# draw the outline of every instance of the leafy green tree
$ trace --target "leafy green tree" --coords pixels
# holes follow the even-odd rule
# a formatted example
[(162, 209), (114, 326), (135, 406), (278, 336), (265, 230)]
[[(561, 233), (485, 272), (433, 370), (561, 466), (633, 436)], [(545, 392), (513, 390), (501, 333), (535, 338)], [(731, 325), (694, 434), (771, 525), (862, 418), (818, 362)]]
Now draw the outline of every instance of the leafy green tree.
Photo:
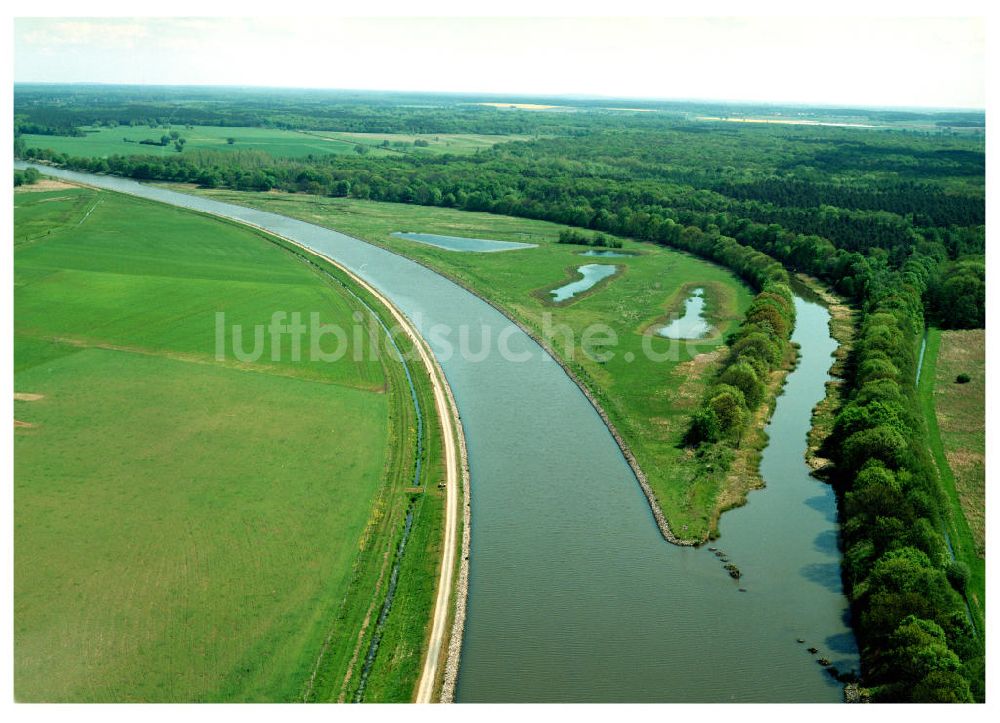
[(738, 389), (732, 386), (721, 384), (713, 389), (712, 395), (708, 401), (708, 407), (718, 421), (720, 434), (731, 436), (739, 436), (746, 422), (747, 416), (747, 409), (745, 399), (742, 392)]
[(880, 699), (919, 702), (972, 702), (968, 681), (959, 672), (962, 666), (959, 657), (949, 647), (945, 631), (935, 622), (910, 615), (905, 617), (887, 641), (885, 649), (879, 653), (874, 672), (881, 680), (890, 681), (881, 691)]
[(952, 586), (960, 593), (965, 593), (971, 573), (967, 564), (959, 560), (951, 560), (946, 567), (946, 572), (947, 578)]
[(781, 362), (781, 347), (767, 335), (761, 332), (754, 331), (742, 336), (732, 347), (732, 353), (737, 356), (750, 355), (763, 360), (770, 367), (775, 367)]
[(693, 417), (685, 441), (687, 445), (696, 446), (706, 442), (710, 443), (718, 441), (721, 435), (721, 426), (718, 418), (714, 410), (710, 408), (697, 411)]
[(933, 671), (926, 676), (913, 687), (911, 701), (915, 703), (973, 703), (969, 680), (956, 671)]
[(750, 409), (756, 408), (763, 399), (765, 388), (757, 373), (751, 365), (744, 361), (739, 361), (726, 368), (720, 377), (720, 382), (738, 389), (742, 392), (746, 405)]
[(895, 428), (884, 424), (880, 425), (854, 433), (844, 442), (842, 456), (848, 470), (856, 472), (869, 460), (876, 460), (890, 468), (898, 468), (902, 463), (906, 450), (906, 441), (903, 435)]

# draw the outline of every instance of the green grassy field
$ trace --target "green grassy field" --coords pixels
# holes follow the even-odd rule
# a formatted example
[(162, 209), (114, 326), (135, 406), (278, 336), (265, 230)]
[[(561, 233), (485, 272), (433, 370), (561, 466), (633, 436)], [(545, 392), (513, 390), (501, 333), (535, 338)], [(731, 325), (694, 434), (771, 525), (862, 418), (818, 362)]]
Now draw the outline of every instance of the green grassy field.
[[(441, 155), (446, 154), (467, 155), (503, 142), (526, 140), (531, 136), (517, 135), (446, 134), (364, 133), (317, 131), (309, 134), (325, 138), (348, 145), (348, 150), (353, 151), (353, 145), (362, 144), (376, 150), (386, 150), (425, 155)], [(421, 141), (427, 145), (414, 146), (416, 141)]]
[[(187, 140), (184, 153), (200, 150), (231, 152), (246, 150), (264, 151), (278, 157), (298, 158), (313, 155), (356, 153), (357, 146), (363, 146), (374, 155), (393, 155), (401, 153), (436, 155), (447, 153), (465, 155), (501, 142), (521, 139), (525, 136), (499, 136), (468, 134), (385, 134), (320, 131), (299, 131), (250, 127), (182, 126), (161, 127), (135, 126), (84, 128), (85, 135), (79, 137), (24, 134), (25, 147), (49, 149), (74, 156), (104, 157), (114, 155), (138, 155), (171, 156), (179, 154), (172, 144), (165, 146), (139, 144), (143, 139), (158, 140), (173, 129)], [(426, 142), (428, 146), (414, 146), (416, 140)], [(228, 138), (233, 138), (235, 142), (230, 144)]]
[(401, 363), (392, 357), (366, 358), (350, 349), (339, 362), (293, 360), (287, 334), (278, 359), (266, 333), (260, 362), (216, 358), (215, 313), (225, 311), (228, 324), (268, 324), (272, 311), (318, 313), (321, 322), (345, 325), (365, 308), (339, 285), (337, 270), (311, 268), (275, 241), (248, 229), (156, 204), (87, 188), (15, 192), (15, 695), (22, 701), (277, 701), (330, 698), (330, 689), (360, 667), (350, 652), (373, 633), (364, 623), (367, 612), (383, 603), (388, 560), (411, 504), (415, 512), (414, 533), (402, 564), (399, 599), (389, 619), (395, 634), (384, 636), (364, 700), (409, 700), (416, 681), (439, 558), (442, 513), (440, 441), (426, 373), (412, 368), (425, 413), (423, 492), (410, 490), (415, 462), (415, 414)]
[[(966, 563), (972, 572), (967, 596), (982, 630), (985, 609), (985, 330), (942, 331), (936, 328), (929, 328), (919, 388), (928, 427), (931, 451), (951, 505), (949, 535), (956, 558)], [(970, 382), (958, 385), (955, 378), (961, 373), (969, 374)]]
[[(676, 535), (701, 540), (712, 530), (724, 475), (708, 470), (679, 445), (689, 421), (720, 358), (717, 352), (726, 334), (738, 324), (750, 300), (750, 291), (728, 270), (676, 251), (624, 239), (624, 250), (634, 255), (605, 259), (579, 256), (584, 247), (555, 243), (560, 227), (551, 223), (440, 208), (277, 193), (259, 194), (225, 191), (199, 191), (218, 199), (266, 209), (324, 225), (381, 245), (418, 260), (458, 281), (497, 305), (540, 336), (550, 336), (552, 345), (593, 393), (627, 441), (646, 475)], [(681, 343), (650, 335), (649, 331), (683, 306), (684, 297), (697, 285), (706, 289), (707, 311), (716, 332), (701, 341)], [(389, 236), (393, 231), (411, 231), (534, 243), (538, 248), (485, 254), (453, 252)], [(583, 296), (558, 306), (548, 301), (548, 290), (572, 279), (578, 265), (596, 262), (618, 265), (618, 273)], [(570, 359), (564, 333), (546, 334), (565, 325), (580, 342), (584, 330), (593, 324), (605, 324), (619, 337), (612, 360), (598, 362), (581, 353), (579, 347)], [(667, 360), (653, 360), (644, 353), (644, 344)]]

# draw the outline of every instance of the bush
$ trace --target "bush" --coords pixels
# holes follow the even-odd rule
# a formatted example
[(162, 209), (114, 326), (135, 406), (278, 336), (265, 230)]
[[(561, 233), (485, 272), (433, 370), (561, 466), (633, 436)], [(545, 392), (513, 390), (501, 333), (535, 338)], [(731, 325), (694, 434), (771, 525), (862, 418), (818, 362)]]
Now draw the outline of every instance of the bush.
[(971, 573), (968, 566), (962, 561), (954, 560), (949, 562), (946, 568), (946, 573), (948, 580), (957, 591), (963, 594), (965, 593)]
[(691, 426), (685, 439), (685, 443), (691, 446), (697, 446), (703, 443), (709, 443), (717, 441), (720, 437), (721, 432), (718, 417), (712, 409), (702, 409), (694, 415)]
[(23, 171), (14, 171), (14, 186), (29, 185), (35, 184), (40, 179), (41, 175), (37, 169), (33, 167), (29, 167)]
[(860, 470), (869, 460), (877, 460), (890, 469), (898, 468), (903, 460), (903, 456), (906, 450), (906, 441), (900, 432), (894, 428), (883, 424), (854, 433), (845, 442), (842, 450), (843, 460), (848, 470), (855, 471)]
[(961, 373), (957, 375), (955, 382), (958, 384), (966, 384), (970, 382), (972, 377), (965, 373)]
[(756, 371), (750, 364), (744, 361), (738, 361), (731, 365), (721, 374), (719, 379), (722, 384), (727, 384), (740, 390), (743, 394), (748, 409), (755, 409), (762, 401), (765, 389), (764, 385), (760, 380)]
[(734, 387), (725, 384), (721, 384), (713, 389), (707, 406), (714, 414), (718, 421), (721, 434), (739, 437), (747, 418), (747, 411), (746, 402), (742, 391)]

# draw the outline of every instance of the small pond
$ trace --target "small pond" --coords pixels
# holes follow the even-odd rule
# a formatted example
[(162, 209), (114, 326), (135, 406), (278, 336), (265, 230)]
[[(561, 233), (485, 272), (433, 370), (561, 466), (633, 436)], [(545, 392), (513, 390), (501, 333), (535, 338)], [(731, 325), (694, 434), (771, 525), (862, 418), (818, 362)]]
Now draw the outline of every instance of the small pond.
[(536, 247), (536, 244), (495, 240), (448, 236), (424, 233), (404, 232), (392, 232), (392, 236), (409, 240), (453, 251), (489, 253)]
[(705, 303), (704, 288), (695, 288), (685, 302), (684, 315), (657, 329), (657, 335), (672, 339), (695, 339), (705, 337), (709, 332), (711, 327), (703, 315)]
[(581, 274), (582, 278), (575, 280), (549, 292), (552, 296), (554, 302), (562, 302), (588, 290), (602, 280), (611, 276), (616, 272), (617, 267), (612, 265), (596, 264), (588, 264), (578, 267), (577, 271)]
[(590, 249), (579, 254), (579, 255), (591, 257), (616, 258), (620, 258), (634, 256), (635, 254), (628, 252), (619, 251), (604, 249)]

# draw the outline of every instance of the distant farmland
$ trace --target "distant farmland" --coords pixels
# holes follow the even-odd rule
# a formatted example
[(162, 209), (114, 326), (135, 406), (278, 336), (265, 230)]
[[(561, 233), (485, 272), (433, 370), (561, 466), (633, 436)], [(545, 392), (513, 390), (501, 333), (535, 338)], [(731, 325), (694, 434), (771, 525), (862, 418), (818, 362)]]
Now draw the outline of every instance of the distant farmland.
[[(223, 310), (231, 323), (266, 324), (274, 310), (319, 312), (323, 322), (346, 325), (365, 307), (339, 286), (256, 232), (187, 212), (111, 193), (61, 187), (15, 194), (15, 695), (22, 701), (285, 701), (334, 698), (358, 682), (354, 653), (373, 633), (361, 623), (384, 594), (386, 552), (394, 548), (408, 504), (415, 510), (414, 534), (401, 574), (399, 597), (368, 684), (368, 700), (408, 700), (416, 681), (438, 557), (441, 509), (439, 432), (432, 416), (427, 419), (422, 480), (427, 494), (402, 492), (412, 485), (415, 454), (413, 405), (398, 361), (355, 359), (352, 352), (336, 363), (292, 361), (287, 348), (273, 361), (269, 341), (260, 363), (214, 358), (214, 313)], [(414, 369), (421, 398), (429, 394), (422, 370)]]
[(73, 156), (102, 157), (121, 155), (175, 156), (179, 153), (172, 140), (164, 145), (152, 145), (141, 141), (160, 142), (163, 136), (175, 132), (185, 140), (183, 153), (201, 150), (231, 152), (252, 150), (266, 152), (276, 157), (300, 158), (308, 156), (357, 153), (359, 148), (364, 152), (376, 155), (396, 155), (400, 154), (435, 155), (446, 153), (465, 155), (501, 142), (523, 139), (527, 136), (460, 134), (391, 134), (320, 131), (301, 131), (251, 127), (179, 126), (166, 127), (130, 126), (82, 128), (83, 136), (67, 136), (22, 134), (26, 148), (50, 149)]

